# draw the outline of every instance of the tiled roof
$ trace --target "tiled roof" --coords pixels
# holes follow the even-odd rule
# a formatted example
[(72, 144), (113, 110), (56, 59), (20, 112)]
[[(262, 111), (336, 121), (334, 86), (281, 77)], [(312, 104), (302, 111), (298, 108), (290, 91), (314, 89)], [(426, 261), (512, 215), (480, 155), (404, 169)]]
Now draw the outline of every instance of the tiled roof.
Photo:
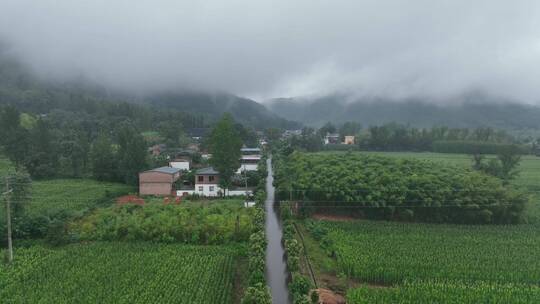
[(220, 173), (217, 171), (212, 167), (206, 167), (208, 168), (203, 168), (196, 171), (196, 174), (203, 175), (217, 175)]
[(161, 168), (156, 168), (148, 171), (151, 172), (157, 172), (169, 174), (175, 174), (181, 171), (181, 169), (170, 167), (159, 167)]
[(259, 152), (262, 150), (259, 148), (242, 148), (241, 151), (244, 152)]

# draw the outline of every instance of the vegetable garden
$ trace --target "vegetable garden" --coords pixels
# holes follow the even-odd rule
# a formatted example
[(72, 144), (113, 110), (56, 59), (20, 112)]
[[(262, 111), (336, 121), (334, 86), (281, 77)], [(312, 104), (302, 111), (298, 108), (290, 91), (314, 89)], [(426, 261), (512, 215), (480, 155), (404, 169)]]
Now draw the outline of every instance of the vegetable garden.
[(143, 206), (130, 204), (126, 205), (117, 205), (106, 208), (97, 209), (91, 214), (73, 223), (70, 227), (69, 232), (73, 238), (79, 238), (83, 240), (122, 240), (129, 241), (142, 240), (164, 242), (177, 242), (193, 244), (225, 244), (235, 242), (243, 242), (248, 240), (253, 228), (252, 221), (252, 216), (255, 211), (251, 208), (244, 208), (241, 202), (230, 202), (217, 200), (207, 206), (200, 205), (196, 202), (179, 205), (158, 203), (151, 203)]
[(0, 297), (4, 303), (189, 303), (231, 303), (233, 299), (233, 289), (236, 257), (244, 253), (246, 248), (226, 246), (207, 246), (163, 245), (148, 243), (116, 243), (75, 244), (56, 249), (49, 249), (39, 246), (17, 249), (16, 254), (17, 258), (12, 266), (0, 265)]

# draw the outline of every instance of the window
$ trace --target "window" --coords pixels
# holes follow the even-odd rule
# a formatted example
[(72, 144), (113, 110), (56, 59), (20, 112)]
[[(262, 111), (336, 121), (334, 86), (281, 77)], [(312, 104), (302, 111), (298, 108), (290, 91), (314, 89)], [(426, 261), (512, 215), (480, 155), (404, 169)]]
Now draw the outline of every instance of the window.
[(203, 182), (204, 180), (204, 176), (198, 176), (198, 182)]
[(203, 186), (199, 186), (198, 189), (199, 192), (203, 192), (204, 189)]
[(209, 176), (209, 181), (212, 182), (214, 181), (215, 177), (213, 176)]
[(214, 186), (210, 186), (209, 189), (210, 192), (213, 192), (214, 190)]

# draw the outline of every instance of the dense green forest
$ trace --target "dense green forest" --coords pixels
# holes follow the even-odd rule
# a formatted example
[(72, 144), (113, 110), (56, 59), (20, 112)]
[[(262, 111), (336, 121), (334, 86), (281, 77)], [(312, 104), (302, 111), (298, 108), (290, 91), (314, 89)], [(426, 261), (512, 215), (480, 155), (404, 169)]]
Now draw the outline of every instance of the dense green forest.
[(118, 181), (133, 184), (139, 171), (152, 165), (147, 156), (147, 147), (161, 142), (178, 149), (185, 148), (192, 140), (188, 137), (193, 130), (208, 130), (225, 111), (230, 111), (236, 122), (235, 128), (246, 145), (254, 145), (257, 141), (254, 125), (261, 129), (267, 126), (283, 127), (289, 124), (253, 101), (226, 94), (213, 95), (200, 93), (158, 95), (145, 98), (122, 95), (84, 81), (65, 83), (41, 80), (15, 59), (0, 52), (0, 146), (3, 152), (16, 166), (25, 168), (33, 178), (84, 177), (93, 177), (99, 180)]
[[(531, 137), (519, 138), (504, 130), (499, 130), (489, 127), (465, 128), (451, 128), (443, 126), (436, 126), (428, 128), (420, 128), (402, 124), (392, 123), (376, 126), (370, 126), (364, 129), (359, 123), (346, 122), (338, 126), (328, 122), (319, 129), (304, 127), (299, 134), (286, 137), (286, 143), (290, 149), (295, 149), (313, 152), (325, 150), (353, 150), (357, 149), (371, 151), (428, 151), (444, 153), (495, 154), (507, 150), (513, 150), (521, 154), (538, 153), (540, 139)], [(326, 135), (334, 133), (339, 135), (338, 143), (324, 145), (323, 140)], [(355, 136), (355, 143), (351, 145), (342, 144), (343, 138), (348, 135)]]
[(528, 200), (527, 194), (505, 185), (502, 180), (480, 172), (433, 162), (408, 159), (399, 160), (394, 158), (358, 153), (294, 153), (276, 160), (275, 171), (278, 198), (282, 200), (302, 200), (302, 212), (308, 215), (317, 212), (352, 215), (373, 219), (477, 224), (484, 223), (508, 224), (522, 222), (525, 218), (523, 212)]

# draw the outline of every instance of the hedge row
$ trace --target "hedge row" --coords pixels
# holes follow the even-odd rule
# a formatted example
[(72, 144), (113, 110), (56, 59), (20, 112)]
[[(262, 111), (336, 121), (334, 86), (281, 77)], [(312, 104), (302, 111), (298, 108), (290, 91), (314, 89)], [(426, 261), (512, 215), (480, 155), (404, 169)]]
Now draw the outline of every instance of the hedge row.
[(318, 303), (318, 295), (316, 292), (312, 292), (310, 298), (310, 291), (312, 290), (313, 286), (309, 278), (300, 273), (300, 259), (302, 251), (302, 246), (295, 237), (295, 228), (292, 219), (292, 215), (288, 206), (281, 206), (281, 216), (284, 221), (283, 234), (283, 240), (287, 261), (287, 268), (291, 275), (291, 280), (288, 286), (291, 296), (292, 294), (293, 304), (299, 304)]
[[(253, 217), (253, 232), (249, 239), (248, 267), (249, 271), (248, 287), (245, 291), (241, 304), (272, 304), (271, 294), (266, 282), (265, 272), (266, 264), (266, 253), (267, 241), (265, 233), (265, 219), (264, 202), (266, 197), (266, 193), (263, 189), (265, 184), (266, 178), (261, 179), (255, 195), (256, 204), (255, 209), (255, 213)], [(265, 160), (261, 160), (259, 166), (259, 170), (266, 172)]]
[(527, 154), (531, 152), (527, 147), (519, 145), (496, 143), (473, 141), (437, 141), (433, 142), (432, 147), (432, 152), (445, 153), (475, 154), (498, 154), (507, 151), (515, 151), (521, 154)]

